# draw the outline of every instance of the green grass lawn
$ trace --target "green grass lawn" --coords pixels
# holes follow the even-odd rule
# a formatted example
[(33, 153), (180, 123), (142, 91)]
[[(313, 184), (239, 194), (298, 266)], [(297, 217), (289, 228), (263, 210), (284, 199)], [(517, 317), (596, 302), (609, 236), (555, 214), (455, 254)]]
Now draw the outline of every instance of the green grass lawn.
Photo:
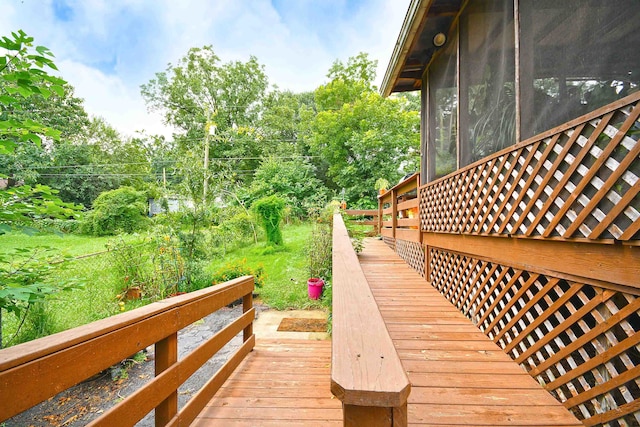
[[(32, 248), (40, 246), (47, 246), (59, 250), (61, 255), (65, 255), (76, 256), (99, 252), (106, 250), (106, 244), (115, 238), (112, 236), (98, 237), (68, 234), (38, 234), (33, 236), (29, 236), (23, 233), (15, 232), (2, 235), (0, 235), (0, 253), (8, 253), (17, 248)], [(137, 236), (125, 235), (124, 238), (129, 241), (135, 239)]]
[[(309, 300), (307, 293), (307, 248), (311, 243), (312, 224), (303, 224), (283, 226), (284, 247), (276, 250), (266, 250), (265, 242), (246, 245), (226, 253), (224, 259), (214, 259), (206, 266), (206, 272), (212, 274), (228, 263), (245, 259), (248, 266), (255, 268), (261, 265), (266, 274), (264, 287), (255, 289), (262, 302), (275, 309), (328, 309), (329, 299)], [(46, 333), (54, 333), (117, 314), (120, 310), (116, 296), (121, 290), (121, 281), (114, 268), (112, 254), (102, 254), (69, 261), (67, 269), (56, 273), (52, 281), (67, 277), (80, 277), (84, 283), (83, 288), (57, 294), (47, 302), (45, 309), (47, 322)], [(31, 248), (41, 246), (48, 246), (59, 250), (61, 254), (75, 257), (105, 251), (105, 244), (114, 238), (55, 234), (28, 236), (17, 232), (0, 236), (0, 253), (11, 253), (14, 248)], [(3, 312), (2, 325), (4, 343), (15, 331), (20, 321), (12, 314)], [(130, 310), (151, 301), (126, 301), (125, 309)], [(136, 241), (139, 236), (123, 236), (126, 241)], [(25, 340), (34, 338), (26, 335)]]
[(246, 264), (254, 268), (262, 264), (266, 273), (266, 278), (264, 286), (256, 290), (263, 302), (271, 307), (279, 310), (292, 309), (307, 309), (312, 308), (323, 309), (328, 307), (322, 300), (309, 300), (307, 292), (307, 282), (308, 278), (306, 252), (308, 245), (313, 244), (310, 240), (312, 225), (308, 223), (293, 225), (283, 227), (284, 248), (273, 253), (266, 252), (264, 242), (227, 252), (226, 258), (212, 261), (207, 270), (212, 273), (221, 268), (227, 263), (246, 259)]

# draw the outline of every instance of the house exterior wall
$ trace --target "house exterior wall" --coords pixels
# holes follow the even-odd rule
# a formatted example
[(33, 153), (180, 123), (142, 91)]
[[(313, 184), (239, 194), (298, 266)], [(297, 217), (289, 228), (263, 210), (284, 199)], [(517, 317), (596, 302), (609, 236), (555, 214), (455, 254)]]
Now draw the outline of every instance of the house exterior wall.
[(426, 183), (472, 163), (484, 157), (640, 90), (640, 35), (637, 24), (640, 20), (640, 2), (632, 0), (614, 0), (603, 2), (580, 0), (553, 1), (491, 0), (475, 0), (468, 3), (447, 35), (447, 41), (433, 57), (422, 78), (423, 106), (422, 134), (423, 178)]

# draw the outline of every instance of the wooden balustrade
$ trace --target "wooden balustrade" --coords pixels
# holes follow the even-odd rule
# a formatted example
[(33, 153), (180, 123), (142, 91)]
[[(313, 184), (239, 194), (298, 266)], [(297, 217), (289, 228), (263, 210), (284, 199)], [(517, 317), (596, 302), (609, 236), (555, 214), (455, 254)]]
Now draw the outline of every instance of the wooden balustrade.
[(378, 210), (376, 209), (347, 209), (343, 211), (345, 215), (356, 217), (362, 217), (365, 219), (356, 219), (351, 222), (361, 225), (369, 225), (373, 226), (375, 232), (377, 233), (379, 229)]
[(404, 205), (393, 203), (398, 194), (392, 191), (379, 197), (384, 240), (432, 285), (582, 421), (586, 425), (614, 424), (635, 425), (640, 422), (640, 360), (638, 356), (640, 335), (640, 231), (640, 91), (598, 110), (508, 148), (419, 188), (420, 244), (408, 243), (397, 227), (402, 223), (392, 215)]
[(335, 214), (333, 224), (333, 307), (331, 391), (343, 402), (344, 426), (407, 426), (407, 399), (410, 392), (410, 384), (396, 352), (383, 320), (352, 246), (342, 216)]
[(419, 230), (418, 204), (418, 196), (417, 192), (420, 181), (420, 174), (416, 173), (390, 189), (386, 192), (378, 196), (378, 217), (380, 234), (384, 237), (418, 243), (422, 241)]
[[(245, 276), (205, 289), (167, 299), (118, 315), (0, 351), (0, 422), (7, 419), (104, 370), (150, 345), (155, 344), (156, 377), (92, 422), (92, 426), (133, 425), (155, 408), (155, 426), (174, 425), (188, 425), (202, 409), (255, 344), (252, 326), (255, 315), (252, 302), (254, 280), (252, 276)], [(240, 298), (243, 300), (243, 314), (181, 360), (177, 361), (177, 332), (183, 328)], [(178, 413), (177, 388), (234, 337), (243, 331), (244, 343), (188, 403)]]

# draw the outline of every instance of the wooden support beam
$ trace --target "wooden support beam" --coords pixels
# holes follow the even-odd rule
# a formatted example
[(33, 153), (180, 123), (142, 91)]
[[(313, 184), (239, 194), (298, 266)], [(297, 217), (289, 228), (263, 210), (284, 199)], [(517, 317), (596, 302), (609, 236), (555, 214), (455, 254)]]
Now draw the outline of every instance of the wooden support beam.
[[(156, 377), (176, 363), (178, 359), (178, 344), (177, 333), (173, 333), (164, 339), (155, 344), (155, 375)], [(178, 406), (177, 395), (177, 388), (159, 405), (155, 409), (155, 427), (164, 427), (177, 413)]]
[(635, 246), (586, 243), (557, 240), (491, 236), (465, 235), (429, 232), (423, 234), (423, 241), (428, 246), (466, 254), (493, 262), (569, 280), (575, 280), (601, 287), (628, 292), (640, 296), (640, 248)]

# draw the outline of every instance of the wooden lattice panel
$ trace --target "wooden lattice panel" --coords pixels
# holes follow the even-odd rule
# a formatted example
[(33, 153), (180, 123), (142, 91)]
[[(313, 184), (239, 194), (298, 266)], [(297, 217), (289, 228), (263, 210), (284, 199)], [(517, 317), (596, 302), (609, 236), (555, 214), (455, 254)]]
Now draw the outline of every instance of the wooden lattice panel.
[(624, 243), (640, 239), (640, 128), (638, 100), (640, 93), (628, 98), (626, 106), (615, 103), (580, 123), (566, 126), (556, 133), (550, 133), (500, 152), (456, 173), (421, 187), (419, 196), (421, 227), (422, 231), (476, 234), (484, 234), (598, 240), (615, 239)]
[(581, 420), (587, 425), (631, 426), (640, 424), (640, 333), (640, 298), (624, 293), (522, 270), (430, 247), (430, 276), (428, 280), (452, 303)]
[(425, 273), (425, 254), (424, 247), (421, 243), (402, 240), (400, 239), (396, 239), (395, 244), (395, 251), (408, 265), (424, 277)]
[(395, 251), (395, 239), (391, 237), (383, 236), (383, 242), (388, 246)]

